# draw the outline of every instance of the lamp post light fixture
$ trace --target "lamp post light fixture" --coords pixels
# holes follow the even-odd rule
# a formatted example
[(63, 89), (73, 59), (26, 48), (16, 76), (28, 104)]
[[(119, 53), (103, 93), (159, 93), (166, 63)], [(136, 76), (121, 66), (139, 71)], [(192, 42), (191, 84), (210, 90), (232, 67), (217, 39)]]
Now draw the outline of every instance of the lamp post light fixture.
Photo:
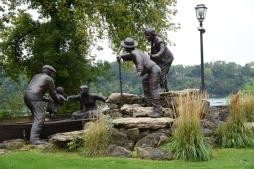
[(201, 58), (201, 91), (204, 91), (205, 90), (204, 75), (204, 68), (203, 51), (203, 33), (205, 33), (205, 29), (203, 27), (203, 22), (206, 16), (207, 7), (203, 4), (200, 4), (195, 7), (196, 12), (196, 16), (200, 24), (200, 28), (199, 26), (198, 29), (200, 32), (200, 42)]

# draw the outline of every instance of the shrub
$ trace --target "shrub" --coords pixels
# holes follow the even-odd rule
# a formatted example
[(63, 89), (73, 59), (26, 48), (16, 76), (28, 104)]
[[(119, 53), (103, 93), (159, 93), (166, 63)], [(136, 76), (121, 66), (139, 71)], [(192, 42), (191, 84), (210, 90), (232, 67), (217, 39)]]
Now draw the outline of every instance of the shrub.
[(229, 119), (226, 123), (222, 125), (222, 127), (218, 129), (217, 136), (217, 141), (219, 146), (223, 147), (232, 148), (232, 147), (237, 148), (247, 147), (253, 145), (254, 145), (254, 139), (252, 131), (249, 129), (246, 123), (246, 113), (243, 112), (246, 108), (241, 105), (240, 92), (239, 92), (234, 96), (232, 97), (231, 101), (231, 105)]
[(67, 142), (67, 147), (69, 151), (74, 152), (74, 151), (78, 151), (79, 149), (80, 148), (84, 146), (84, 136), (76, 136), (73, 140), (68, 143)]
[(188, 94), (185, 96), (179, 96), (176, 103), (176, 109), (178, 113), (179, 117), (175, 120), (176, 127), (173, 131), (173, 135), (170, 142), (169, 146), (176, 159), (189, 160), (199, 161), (208, 160), (211, 158), (211, 147), (204, 139), (200, 122), (200, 118), (202, 114), (204, 107), (204, 103), (203, 99), (208, 98), (205, 94), (201, 96), (192, 94)]
[(109, 117), (110, 116), (105, 116), (101, 115), (99, 119), (91, 124), (89, 126), (87, 130), (86, 131), (85, 138), (85, 142), (84, 146), (85, 150), (85, 155), (89, 157), (95, 157), (102, 156), (105, 154), (105, 150), (107, 149), (110, 139), (110, 133), (112, 125), (112, 123)]

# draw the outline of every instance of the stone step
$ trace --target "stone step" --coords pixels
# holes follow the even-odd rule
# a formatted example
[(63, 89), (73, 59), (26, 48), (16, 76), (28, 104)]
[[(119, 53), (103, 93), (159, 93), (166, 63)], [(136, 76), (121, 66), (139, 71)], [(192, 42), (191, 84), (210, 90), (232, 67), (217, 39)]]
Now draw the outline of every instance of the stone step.
[[(122, 93), (122, 97), (120, 93), (112, 93), (108, 98), (106, 102), (108, 103), (110, 108), (112, 109), (112, 107), (116, 107), (120, 108), (123, 104), (139, 104), (143, 102), (144, 100), (144, 95), (139, 96), (132, 94), (126, 93)], [(175, 100), (174, 99), (180, 96), (185, 96), (188, 94), (195, 94), (195, 95), (199, 94), (199, 89), (183, 89), (185, 90), (176, 91), (172, 91), (164, 92), (160, 93), (160, 101), (162, 106), (165, 107), (172, 107), (175, 102)]]
[[(154, 113), (153, 107), (143, 107), (139, 104), (125, 104), (121, 107), (120, 112), (124, 115), (128, 115), (130, 117), (147, 117), (152, 114)], [(163, 112), (163, 117), (173, 117), (173, 109), (167, 108), (162, 108)]]
[(174, 120), (174, 119), (166, 117), (160, 118), (153, 118), (146, 117), (142, 118), (120, 118), (113, 120), (113, 123), (115, 127), (120, 128), (132, 128), (153, 129), (157, 129), (169, 127), (173, 124)]

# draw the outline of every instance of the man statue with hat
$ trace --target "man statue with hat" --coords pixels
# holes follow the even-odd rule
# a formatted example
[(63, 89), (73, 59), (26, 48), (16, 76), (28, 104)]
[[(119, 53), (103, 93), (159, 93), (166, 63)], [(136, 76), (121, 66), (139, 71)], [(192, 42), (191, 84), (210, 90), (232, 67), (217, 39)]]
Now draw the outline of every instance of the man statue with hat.
[(162, 115), (162, 109), (160, 103), (160, 95), (158, 89), (158, 87), (160, 76), (161, 71), (159, 66), (153, 61), (149, 58), (149, 56), (144, 53), (140, 50), (135, 48), (138, 44), (136, 41), (131, 38), (127, 38), (121, 42), (121, 46), (125, 48), (125, 49), (128, 53), (117, 57), (117, 61), (121, 63), (121, 60), (126, 61), (133, 61), (136, 67), (137, 73), (136, 71), (135, 79), (137, 79), (146, 74), (143, 79), (142, 82), (145, 99), (145, 103), (141, 106), (152, 106), (154, 110), (154, 114), (153, 114), (149, 116), (155, 118), (163, 116)]
[(26, 90), (24, 96), (24, 101), (27, 106), (31, 111), (32, 114), (34, 118), (34, 122), (31, 129), (30, 136), (30, 140), (31, 144), (43, 144), (45, 143), (40, 140), (40, 135), (45, 119), (45, 113), (43, 105), (43, 97), (46, 92), (49, 91), (50, 97), (56, 102), (58, 102), (58, 97), (56, 93), (55, 88), (54, 82), (52, 78), (52, 74), (56, 72), (54, 68), (52, 66), (48, 65), (44, 65), (42, 68), (42, 73), (38, 74), (35, 75), (30, 82), (27, 89)]
[(149, 28), (144, 31), (146, 38), (150, 43), (151, 41), (151, 51), (150, 58), (157, 64), (158, 64), (161, 69), (160, 82), (161, 91), (164, 92), (168, 92), (167, 81), (167, 77), (166, 77), (170, 69), (172, 63), (174, 59), (173, 55), (169, 49), (167, 48), (166, 43), (164, 40), (164, 39), (157, 35), (157, 34), (153, 28)]
[[(69, 96), (67, 100), (68, 102), (75, 101), (79, 101), (80, 103), (80, 110), (72, 113), (71, 119), (73, 120), (84, 119), (99, 118), (99, 111), (97, 107), (96, 101), (99, 100), (105, 102), (107, 99), (107, 97), (93, 93), (90, 93), (87, 85), (81, 85), (79, 89), (80, 90), (80, 94), (72, 96)], [(84, 108), (85, 106), (85, 110)]]

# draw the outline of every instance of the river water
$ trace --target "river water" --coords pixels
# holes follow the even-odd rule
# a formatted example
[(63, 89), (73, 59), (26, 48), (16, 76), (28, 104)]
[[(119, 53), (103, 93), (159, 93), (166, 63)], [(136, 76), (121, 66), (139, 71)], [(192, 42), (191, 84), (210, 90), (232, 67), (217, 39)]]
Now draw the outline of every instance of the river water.
[(209, 98), (208, 101), (210, 102), (210, 106), (225, 106), (230, 104), (230, 99), (226, 97), (227, 98)]

